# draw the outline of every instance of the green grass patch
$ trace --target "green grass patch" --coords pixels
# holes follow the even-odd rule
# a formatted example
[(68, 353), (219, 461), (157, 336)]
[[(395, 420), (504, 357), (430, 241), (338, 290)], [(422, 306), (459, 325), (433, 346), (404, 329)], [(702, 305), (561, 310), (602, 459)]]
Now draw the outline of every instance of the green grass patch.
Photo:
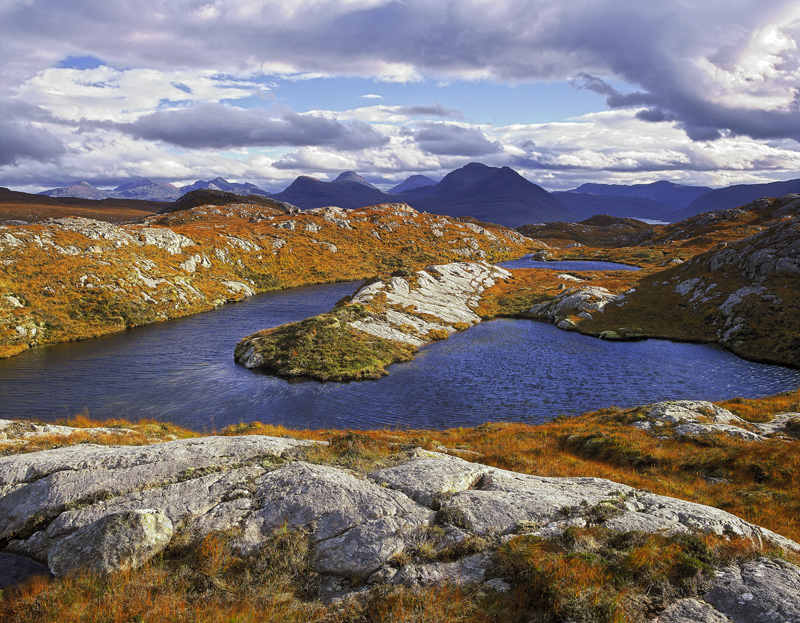
[(368, 315), (368, 311), (362, 305), (346, 305), (331, 312), (257, 333), (240, 342), (234, 353), (237, 360), (252, 346), (264, 361), (260, 368), (283, 377), (303, 377), (326, 381), (345, 381), (378, 378), (387, 374), (385, 369), (389, 364), (411, 360), (417, 349), (410, 345), (377, 337), (351, 327), (348, 323)]

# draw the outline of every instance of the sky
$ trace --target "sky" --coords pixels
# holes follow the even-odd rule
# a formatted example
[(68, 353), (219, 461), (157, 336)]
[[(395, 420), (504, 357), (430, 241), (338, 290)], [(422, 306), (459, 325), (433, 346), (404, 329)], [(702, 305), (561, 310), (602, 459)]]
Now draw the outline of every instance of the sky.
[(800, 4), (791, 0), (252, 0), (0, 0), (0, 186), (32, 192), (85, 181), (107, 189), (138, 176), (181, 185), (218, 176), (279, 192), (301, 174), (327, 180), (352, 169), (385, 189), (417, 173), (436, 179), (470, 162), (510, 167), (549, 190), (568, 190), (586, 182), (633, 184), (662, 180), (712, 187), (800, 178)]

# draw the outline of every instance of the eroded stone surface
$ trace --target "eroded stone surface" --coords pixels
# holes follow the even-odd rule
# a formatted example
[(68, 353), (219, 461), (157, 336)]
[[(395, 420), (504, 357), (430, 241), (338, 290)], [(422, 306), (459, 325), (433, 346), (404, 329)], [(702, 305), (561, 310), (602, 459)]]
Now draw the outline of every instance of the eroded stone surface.
[(780, 560), (761, 559), (747, 563), (741, 567), (729, 567), (720, 572), (713, 588), (703, 599), (736, 623), (774, 623), (795, 622), (800, 620), (800, 568)]
[[(473, 310), (478, 306), (481, 293), (501, 279), (509, 278), (511, 274), (504, 269), (482, 262), (459, 262), (443, 265), (433, 265), (415, 274), (415, 283), (411, 283), (403, 277), (395, 276), (386, 281), (379, 281), (363, 287), (352, 298), (353, 303), (368, 304), (379, 296), (385, 297), (387, 306), (395, 306), (399, 309), (387, 309), (385, 313), (351, 323), (353, 327), (376, 336), (420, 346), (432, 339), (425, 336), (432, 331), (454, 332), (453, 325), (470, 325), (478, 323), (481, 319)], [(404, 329), (409, 326), (414, 328), (413, 334)]]
[[(492, 572), (496, 546), (514, 534), (534, 534), (546, 539), (560, 536), (567, 527), (601, 525), (611, 530), (736, 535), (798, 551), (799, 545), (718, 509), (657, 495), (599, 478), (549, 478), (520, 474), (470, 462), (438, 452), (414, 451), (405, 463), (364, 476), (342, 468), (293, 460), (289, 452), (302, 443), (290, 440), (254, 436), (172, 441), (142, 448), (87, 446), (6, 457), (0, 464), (7, 484), (0, 494), (6, 533), (2, 548), (47, 562), (56, 576), (81, 567), (103, 572), (140, 564), (166, 546), (175, 526), (197, 539), (214, 531), (237, 530), (236, 544), (245, 552), (262, 546), (274, 530), (287, 526), (308, 533), (313, 568), (323, 576), (322, 586), (386, 583), (414, 586), (448, 582), (484, 585), (495, 590), (508, 590), (510, 585)], [(707, 595), (673, 604), (658, 621), (719, 621), (718, 612), (734, 621), (796, 620), (794, 599), (800, 594), (800, 569), (786, 562), (764, 559), (721, 570)], [(485, 550), (477, 554), (465, 547), (462, 557), (436, 559), (437, 553), (456, 551), (471, 539), (483, 539)], [(430, 561), (407, 557), (425, 542), (434, 554)]]
[(748, 441), (764, 441), (769, 436), (784, 433), (787, 425), (800, 416), (800, 414), (790, 413), (776, 415), (772, 421), (764, 423), (749, 423), (727, 410), (706, 401), (668, 401), (652, 404), (644, 414), (644, 419), (635, 422), (631, 425), (642, 430), (656, 432), (663, 431), (665, 426), (672, 426), (672, 431), (679, 436), (699, 436), (717, 433), (721, 433)]
[(116, 570), (134, 568), (139, 566), (166, 548), (173, 534), (173, 524), (161, 511), (154, 509), (139, 509), (106, 515), (94, 523), (81, 529), (52, 547), (48, 553), (48, 567), (55, 576), (62, 576), (76, 569), (86, 569), (98, 573), (108, 573)]

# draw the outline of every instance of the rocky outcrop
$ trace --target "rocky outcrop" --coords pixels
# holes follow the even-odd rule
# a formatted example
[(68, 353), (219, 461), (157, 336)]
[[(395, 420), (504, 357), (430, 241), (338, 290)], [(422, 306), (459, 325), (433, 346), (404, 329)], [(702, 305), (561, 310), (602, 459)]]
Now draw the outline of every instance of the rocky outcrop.
[(699, 436), (720, 433), (748, 441), (764, 441), (767, 435), (780, 434), (786, 430), (786, 425), (794, 420), (800, 414), (780, 414), (769, 423), (750, 423), (728, 411), (709, 402), (682, 400), (656, 403), (639, 411), (641, 418), (632, 423), (633, 426), (642, 430), (663, 434), (669, 431), (679, 436)]
[(434, 265), (415, 273), (410, 281), (403, 277), (395, 276), (363, 286), (352, 298), (351, 302), (358, 304), (375, 304), (379, 300), (382, 313), (373, 314), (363, 319), (350, 323), (352, 327), (383, 338), (408, 343), (418, 347), (432, 340), (427, 337), (431, 332), (455, 332), (458, 325), (470, 326), (480, 322), (480, 318), (475, 312), (482, 292), (500, 280), (510, 278), (512, 273), (504, 269), (482, 262), (471, 263), (462, 262), (443, 265)]
[(663, 272), (659, 280), (682, 298), (682, 306), (707, 319), (709, 331), (720, 344), (743, 356), (800, 367), (800, 341), (798, 337), (800, 300), (797, 285), (800, 273), (800, 196), (791, 195), (775, 201), (770, 208), (775, 222), (764, 230), (736, 242), (724, 243), (712, 250), (696, 256), (678, 267)]
[[(482, 584), (500, 592), (511, 587), (495, 557), (498, 547), (519, 535), (532, 535), (545, 540), (558, 538), (568, 529), (601, 525), (612, 531), (670, 534), (714, 534), (724, 537), (736, 536), (800, 553), (800, 545), (718, 509), (661, 496), (599, 478), (551, 478), (521, 474), (419, 449), (407, 455), (403, 463), (364, 474), (333, 466), (310, 463), (301, 455), (310, 442), (255, 436), (179, 440), (138, 448), (83, 445), (0, 458), (0, 510), (3, 549), (47, 563), (56, 576), (80, 568), (102, 573), (138, 566), (164, 549), (175, 531), (193, 540), (217, 531), (234, 532), (235, 549), (243, 554), (257, 550), (276, 529), (298, 529), (307, 534), (311, 550), (311, 564), (326, 590), (345, 591), (366, 584), (430, 585), (444, 582)], [(724, 615), (734, 621), (791, 620), (797, 617), (800, 569), (784, 561), (762, 558), (720, 569), (700, 595), (671, 604), (658, 621), (715, 621)], [(479, 552), (467, 544), (481, 541)], [(428, 558), (408, 555), (424, 550)]]
[[(198, 195), (183, 197), (176, 211), (146, 217), (137, 222), (118, 225), (86, 218), (60, 218), (22, 226), (0, 227), (0, 280), (4, 285), (0, 295), (0, 358), (37, 345), (89, 337), (207, 310), (264, 291), (315, 283), (362, 279), (402, 266), (412, 268), (458, 260), (511, 260), (528, 250), (529, 241), (513, 230), (491, 226), (481, 227), (434, 215), (422, 214), (400, 203), (352, 210), (331, 207), (303, 213), (265, 197), (254, 203), (237, 196), (197, 190)], [(207, 203), (217, 196), (221, 203)], [(431, 236), (433, 226), (441, 235)]]
[(153, 509), (139, 509), (106, 515), (92, 524), (80, 529), (58, 542), (48, 550), (47, 562), (50, 572), (56, 576), (62, 576), (72, 571), (82, 569), (101, 574), (138, 567), (167, 547), (173, 535), (173, 524), (163, 512)]
[[(534, 305), (528, 311), (534, 317), (552, 320), (561, 328), (574, 328), (574, 324), (568, 317), (573, 316), (580, 316), (587, 319), (592, 319), (595, 315), (603, 313), (606, 306), (612, 303), (618, 304), (624, 301), (625, 295), (612, 293), (605, 288), (597, 286), (583, 286), (566, 289), (553, 299)], [(580, 280), (568, 275), (569, 281)], [(563, 279), (562, 275), (557, 276)], [(562, 326), (563, 321), (567, 322)]]
[(512, 273), (484, 262), (460, 262), (442, 265), (433, 265), (415, 273), (408, 271), (373, 280), (358, 290), (346, 304), (339, 304), (333, 311), (299, 322), (261, 331), (242, 340), (234, 350), (234, 360), (249, 368), (259, 368), (283, 376), (296, 376), (335, 381), (371, 379), (384, 375), (389, 364), (410, 360), (418, 347), (478, 323), (481, 317), (475, 312), (482, 293), (500, 280), (510, 278)]

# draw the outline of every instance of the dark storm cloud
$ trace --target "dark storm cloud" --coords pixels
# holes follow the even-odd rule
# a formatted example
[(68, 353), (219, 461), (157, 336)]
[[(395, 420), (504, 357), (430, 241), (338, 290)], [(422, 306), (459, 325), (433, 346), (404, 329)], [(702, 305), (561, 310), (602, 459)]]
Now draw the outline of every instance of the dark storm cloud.
[(34, 122), (52, 122), (52, 115), (42, 109), (19, 101), (10, 100), (0, 104), (0, 166), (17, 164), (21, 159), (29, 159), (42, 162), (52, 162), (67, 151), (62, 141), (45, 129), (34, 124)]
[(582, 72), (569, 82), (576, 88), (588, 90), (606, 96), (606, 103), (611, 109), (636, 107), (654, 104), (653, 98), (648, 94), (639, 92), (624, 94), (603, 80), (599, 78)]
[(220, 149), (243, 147), (322, 146), (343, 150), (359, 150), (383, 145), (389, 140), (364, 122), (341, 122), (321, 117), (284, 112), (278, 117), (262, 109), (247, 110), (214, 103), (207, 103), (186, 109), (156, 112), (146, 115), (131, 123), (112, 125), (117, 129), (137, 138), (162, 141), (185, 148)]
[(496, 153), (501, 149), (500, 143), (491, 141), (478, 129), (443, 123), (420, 124), (421, 129), (412, 133), (418, 145), (427, 152), (439, 155), (472, 156), (479, 156)]
[(28, 123), (0, 121), (0, 165), (12, 165), (17, 163), (22, 159), (31, 159), (43, 162), (51, 161), (64, 154), (66, 150), (62, 142), (46, 130), (35, 127)]
[(457, 110), (445, 108), (438, 104), (428, 106), (422, 106), (424, 105), (405, 107), (400, 107), (397, 111), (398, 113), (409, 116), (434, 117), (457, 119), (463, 118), (463, 115)]
[[(672, 119), (700, 140), (722, 134), (747, 135), (757, 139), (800, 138), (800, 110), (791, 104), (791, 93), (798, 85), (800, 18), (794, 0), (709, 0), (682, 4), (633, 0), (498, 0), (488, 3), (476, 0), (335, 1), (277, 0), (264, 4), (186, 0), (155, 4), (149, 0), (99, 3), (94, 0), (29, 0), (0, 7), (0, 82), (16, 80), (76, 53), (95, 56), (120, 67), (217, 69), (228, 74), (289, 71), (399, 79), (426, 76), (450, 79), (490, 79), (505, 82), (578, 79), (575, 83), (605, 95), (610, 107), (637, 106), (660, 112), (661, 120)], [(624, 93), (609, 87), (609, 78), (629, 85), (635, 92)], [(651, 113), (640, 118), (655, 121), (657, 116)]]

